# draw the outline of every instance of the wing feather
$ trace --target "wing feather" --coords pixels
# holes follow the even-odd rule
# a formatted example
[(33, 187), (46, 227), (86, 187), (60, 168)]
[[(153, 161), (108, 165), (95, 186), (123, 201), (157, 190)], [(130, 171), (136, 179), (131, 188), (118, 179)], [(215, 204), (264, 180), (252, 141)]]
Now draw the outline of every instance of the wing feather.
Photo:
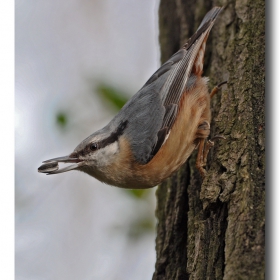
[(196, 62), (201, 68), (198, 74), (202, 73), (201, 56), (203, 59), (204, 53), (205, 43), (212, 27), (216, 19), (222, 8), (214, 7), (205, 16), (196, 32), (178, 52), (177, 52), (155, 72), (145, 84), (122, 109), (112, 122), (116, 125), (121, 121), (128, 120), (128, 125), (125, 132), (130, 139), (131, 147), (133, 153), (137, 161), (142, 164), (148, 163), (155, 155), (164, 143), (166, 138), (170, 132), (178, 114), (178, 108), (182, 95), (186, 88), (195, 84), (196, 77), (194, 69), (197, 67)]

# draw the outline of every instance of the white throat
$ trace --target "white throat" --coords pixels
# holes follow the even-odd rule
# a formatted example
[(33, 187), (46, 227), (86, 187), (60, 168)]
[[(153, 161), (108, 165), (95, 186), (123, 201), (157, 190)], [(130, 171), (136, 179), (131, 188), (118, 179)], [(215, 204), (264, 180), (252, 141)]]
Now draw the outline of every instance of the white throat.
[(104, 167), (109, 165), (114, 159), (119, 151), (119, 146), (118, 141), (113, 142), (115, 143), (110, 144), (105, 147), (100, 149), (95, 152), (96, 160), (97, 160), (96, 165), (98, 167)]

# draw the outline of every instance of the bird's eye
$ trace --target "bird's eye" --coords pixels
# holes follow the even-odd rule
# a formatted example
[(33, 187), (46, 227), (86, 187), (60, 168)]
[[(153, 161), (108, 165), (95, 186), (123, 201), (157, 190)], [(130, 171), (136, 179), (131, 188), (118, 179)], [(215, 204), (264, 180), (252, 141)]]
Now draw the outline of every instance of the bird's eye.
[(96, 143), (92, 143), (90, 146), (90, 148), (93, 152), (94, 151), (98, 149), (98, 147)]

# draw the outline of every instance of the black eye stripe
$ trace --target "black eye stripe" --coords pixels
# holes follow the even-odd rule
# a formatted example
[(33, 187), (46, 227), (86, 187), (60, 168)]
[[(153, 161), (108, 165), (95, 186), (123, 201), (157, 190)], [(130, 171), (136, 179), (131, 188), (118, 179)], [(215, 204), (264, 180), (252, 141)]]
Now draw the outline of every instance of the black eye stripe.
[(104, 139), (101, 141), (93, 143), (90, 143), (89, 147), (91, 151), (95, 151), (99, 149), (103, 148), (113, 143), (118, 140), (119, 136), (121, 136), (123, 133), (126, 127), (127, 127), (128, 122), (127, 120), (122, 122), (121, 122), (118, 127), (116, 131), (112, 133), (111, 134), (110, 136), (105, 139)]

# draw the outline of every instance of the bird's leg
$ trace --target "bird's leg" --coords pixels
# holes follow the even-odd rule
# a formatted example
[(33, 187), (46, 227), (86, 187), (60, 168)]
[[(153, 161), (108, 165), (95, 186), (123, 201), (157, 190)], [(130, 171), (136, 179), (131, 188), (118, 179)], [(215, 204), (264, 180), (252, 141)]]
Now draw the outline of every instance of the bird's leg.
[(207, 161), (207, 157), (210, 149), (214, 146), (214, 141), (218, 139), (222, 139), (225, 140), (227, 139), (222, 135), (217, 135), (215, 136), (211, 139), (206, 142), (203, 153), (203, 166), (206, 166)]
[(196, 161), (196, 166), (200, 173), (203, 179), (204, 179), (205, 175), (206, 175), (206, 171), (204, 167), (206, 166), (207, 161), (207, 157), (210, 150), (214, 145), (214, 141), (217, 139), (226, 139), (224, 136), (220, 135), (215, 135), (211, 140), (201, 139), (198, 145), (198, 153)]
[[(214, 140), (218, 139), (218, 138), (222, 139), (226, 139), (224, 136), (220, 135), (215, 136), (215, 137), (210, 140), (206, 140), (210, 133), (210, 126), (209, 122), (205, 121), (203, 121), (198, 127), (197, 131), (196, 136), (198, 140), (198, 152), (196, 162), (196, 167), (200, 173), (203, 179), (205, 177), (206, 173), (205, 167), (207, 162), (207, 157), (210, 150), (214, 145)], [(210, 98), (211, 98), (221, 89), (222, 85), (226, 84), (228, 82), (226, 81), (223, 82), (214, 87), (210, 94)]]
[(213, 89), (210, 94), (210, 98), (212, 98), (221, 88), (221, 86), (227, 83), (227, 81), (223, 81), (225, 82), (222, 82), (213, 88)]
[(206, 171), (203, 166), (204, 166), (204, 151), (205, 141), (206, 139), (202, 138), (204, 139), (199, 139), (198, 150), (196, 162), (196, 167), (198, 170), (202, 178), (204, 178), (206, 174)]
[(203, 154), (202, 165), (204, 168), (206, 165), (207, 161), (207, 157), (210, 150), (214, 145), (214, 142), (210, 140), (207, 140), (204, 146)]
[[(204, 165), (204, 160), (205, 148), (206, 144), (207, 144), (206, 140), (209, 135), (210, 131), (210, 125), (208, 121), (203, 121), (198, 127), (198, 129), (196, 133), (196, 135), (198, 142), (198, 152), (196, 162), (196, 167), (200, 173), (202, 177), (203, 178), (204, 178), (206, 174), (206, 170), (204, 169), (205, 163)], [(209, 150), (208, 148), (207, 155)]]
[[(196, 162), (196, 166), (200, 173), (203, 179), (205, 177), (206, 173), (205, 167), (207, 162), (207, 157), (210, 150), (214, 145), (214, 140), (219, 139), (226, 139), (224, 136), (220, 135), (215, 136), (215, 137), (210, 140), (206, 140), (206, 138), (209, 134), (210, 130), (210, 124), (206, 121), (203, 122), (203, 123), (198, 126), (198, 130), (196, 134), (198, 138), (199, 137), (203, 136), (205, 137), (199, 139), (198, 148), (198, 152)], [(218, 92), (222, 85), (223, 85), (227, 83), (227, 81), (225, 81), (221, 83), (214, 87), (210, 94), (210, 98), (211, 98)], [(208, 135), (207, 133), (208, 130)]]

